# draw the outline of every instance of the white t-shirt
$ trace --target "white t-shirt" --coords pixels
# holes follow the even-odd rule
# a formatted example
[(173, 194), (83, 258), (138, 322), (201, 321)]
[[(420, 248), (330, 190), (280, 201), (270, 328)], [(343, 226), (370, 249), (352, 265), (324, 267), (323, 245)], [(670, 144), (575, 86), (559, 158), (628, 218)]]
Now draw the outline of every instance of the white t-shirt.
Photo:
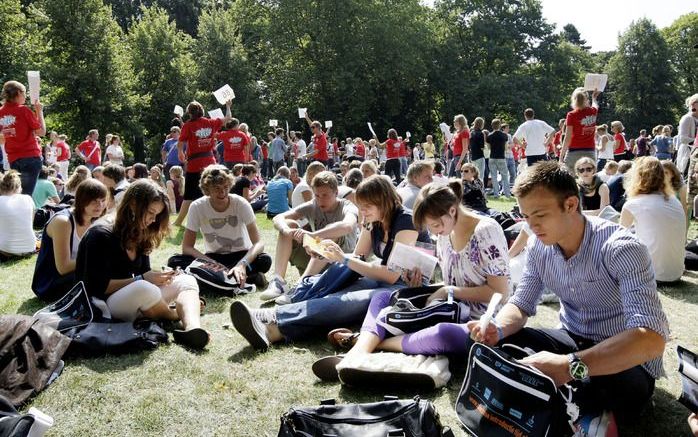
[[(606, 145), (598, 152), (598, 158), (601, 159), (613, 160), (614, 158), (615, 139), (609, 135), (604, 135), (607, 139)], [(598, 136), (597, 146), (602, 146), (603, 142), (604, 136)]]
[(30, 195), (15, 194), (13, 195), (4, 195), (0, 196), (0, 235), (0, 251), (11, 254), (20, 255), (36, 251), (36, 238), (32, 228), (34, 206), (34, 202)]
[(111, 163), (119, 165), (123, 165), (123, 159), (124, 155), (122, 147), (118, 145), (109, 145), (106, 150), (105, 156), (112, 155)]
[(351, 143), (347, 143), (345, 146), (345, 155), (346, 157), (350, 157), (354, 156), (354, 145)]
[(307, 146), (306, 142), (302, 139), (299, 139), (297, 143), (298, 155), (299, 158), (302, 158), (307, 152)]
[(525, 139), (527, 144), (526, 151), (527, 156), (543, 155), (546, 154), (546, 150), (545, 146), (546, 136), (555, 131), (552, 127), (542, 120), (535, 119), (529, 120), (520, 125), (513, 136), (519, 140), (519, 141)]
[(291, 207), (294, 208), (306, 202), (302, 194), (305, 192), (310, 192), (312, 196), (312, 191), (310, 187), (306, 182), (305, 178), (301, 178), (301, 181), (297, 184), (292, 193), (291, 203)]
[(254, 212), (249, 202), (236, 194), (229, 194), (230, 202), (228, 208), (220, 213), (213, 208), (207, 195), (192, 202), (188, 215), (186, 228), (194, 232), (201, 232), (204, 237), (204, 243), (205, 253), (228, 253), (248, 250), (252, 245), (246, 226), (255, 222)]
[(655, 276), (658, 281), (673, 281), (680, 278), (684, 270), (686, 220), (683, 208), (678, 200), (673, 196), (666, 200), (662, 194), (643, 194), (628, 198), (623, 207), (633, 214), (634, 220), (635, 233), (640, 241), (648, 247), (655, 271)]

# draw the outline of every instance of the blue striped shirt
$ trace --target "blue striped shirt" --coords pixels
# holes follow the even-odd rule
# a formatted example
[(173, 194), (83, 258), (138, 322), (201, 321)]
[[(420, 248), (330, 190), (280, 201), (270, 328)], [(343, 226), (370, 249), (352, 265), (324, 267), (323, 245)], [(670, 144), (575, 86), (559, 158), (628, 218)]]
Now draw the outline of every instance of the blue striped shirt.
[[(642, 327), (656, 332), (668, 341), (669, 326), (658, 296), (654, 274), (648, 249), (628, 230), (614, 223), (595, 217), (585, 217), (585, 228), (582, 242), (576, 254), (567, 260), (558, 245), (545, 246), (539, 239), (533, 239), (529, 246), (528, 260), (522, 279), (510, 301), (530, 316), (535, 315), (537, 303), (545, 287), (560, 298), (560, 326), (571, 333), (599, 343), (626, 330)], [(661, 356), (642, 365), (655, 379), (664, 375)]]

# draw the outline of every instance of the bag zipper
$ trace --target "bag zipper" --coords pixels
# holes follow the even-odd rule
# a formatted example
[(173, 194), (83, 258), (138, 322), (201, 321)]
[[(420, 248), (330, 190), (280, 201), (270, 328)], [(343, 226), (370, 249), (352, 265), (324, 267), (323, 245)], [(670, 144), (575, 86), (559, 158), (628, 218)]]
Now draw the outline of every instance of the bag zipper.
[(412, 403), (403, 407), (399, 410), (387, 416), (371, 419), (338, 418), (326, 417), (316, 413), (310, 413), (300, 410), (293, 409), (287, 414), (289, 415), (294, 413), (320, 422), (350, 424), (359, 425), (377, 423), (390, 420), (398, 417), (409, 411), (417, 408), (419, 404), (416, 400)]
[(548, 402), (551, 398), (551, 396), (541, 391), (518, 382), (510, 378), (500, 374), (477, 358), (476, 356), (472, 359), (479, 364), (483, 370), (500, 380), (515, 388), (530, 394), (546, 402)]

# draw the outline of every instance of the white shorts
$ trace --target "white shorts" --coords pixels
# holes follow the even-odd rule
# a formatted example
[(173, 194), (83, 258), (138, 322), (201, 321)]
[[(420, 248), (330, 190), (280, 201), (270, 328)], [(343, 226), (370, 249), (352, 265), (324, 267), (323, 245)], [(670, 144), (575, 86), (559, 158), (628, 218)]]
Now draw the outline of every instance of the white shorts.
[(141, 315), (143, 311), (149, 310), (161, 301), (163, 301), (168, 304), (174, 301), (181, 292), (186, 291), (199, 291), (198, 285), (194, 277), (187, 274), (178, 274), (173, 280), (171, 284), (165, 286), (159, 287), (145, 280), (139, 280), (129, 284), (110, 295), (106, 301), (108, 307), (113, 317), (127, 321), (133, 321)]

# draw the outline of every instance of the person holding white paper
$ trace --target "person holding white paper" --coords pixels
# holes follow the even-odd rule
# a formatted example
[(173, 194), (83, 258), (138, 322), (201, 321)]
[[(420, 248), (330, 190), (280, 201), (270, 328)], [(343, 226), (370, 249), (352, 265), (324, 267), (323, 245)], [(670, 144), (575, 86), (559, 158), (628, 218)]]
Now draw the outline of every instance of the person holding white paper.
[[(408, 354), (437, 355), (447, 353), (465, 353), (470, 333), (464, 322), (473, 319), (479, 319), (488, 309), (488, 304), (495, 293), (501, 293), (506, 298), (509, 288), (509, 262), (506, 239), (500, 226), (493, 220), (468, 210), (460, 203), (461, 191), (460, 183), (454, 180), (445, 186), (429, 185), (423, 188), (415, 204), (413, 219), (416, 229), (428, 228), (431, 233), (437, 236), (437, 247), (436, 251), (443, 274), (445, 284), (428, 298), (427, 303), (451, 297), (465, 304), (461, 314), (461, 323), (441, 323), (414, 333), (390, 337), (378, 322), (381, 310), (390, 305), (391, 291), (383, 291), (373, 296), (358, 338), (348, 330), (334, 330), (329, 341), (339, 345), (356, 342), (347, 355), (371, 353), (375, 350), (402, 352)], [(421, 272), (415, 271), (403, 277), (409, 286), (421, 286)]]
[(571, 99), (571, 103), (572, 111), (567, 113), (565, 124), (566, 126), (563, 144), (559, 157), (559, 162), (564, 162), (570, 171), (574, 173), (575, 167), (575, 163), (580, 159), (586, 157), (590, 158), (596, 166), (596, 123), (599, 107), (597, 98), (600, 93), (596, 90), (592, 95), (592, 103), (590, 107), (587, 92), (582, 88), (576, 88), (572, 94)]
[(41, 149), (36, 137), (44, 137), (46, 130), (42, 105), (38, 99), (33, 104), (35, 113), (25, 106), (26, 96), (26, 89), (24, 85), (16, 81), (9, 81), (4, 83), (0, 99), (4, 102), (0, 108), (0, 131), (4, 139), (4, 145), (11, 168), (20, 173), (22, 193), (31, 196), (42, 166)]
[(327, 134), (322, 129), (322, 124), (318, 121), (312, 121), (306, 109), (304, 113), (305, 118), (313, 133), (313, 137), (312, 141), (314, 145), (314, 151), (313, 160), (322, 162), (327, 167), (329, 163), (328, 148), (328, 141)]
[(374, 138), (378, 144), (378, 147), (385, 150), (386, 155), (385, 168), (385, 175), (389, 177), (394, 177), (396, 185), (399, 185), (402, 180), (401, 171), (400, 155), (401, 147), (401, 143), (398, 138), (397, 131), (391, 128), (387, 131), (388, 139), (384, 142), (382, 144), (374, 133)]
[[(186, 164), (185, 187), (184, 200), (178, 215), (174, 223), (175, 226), (181, 226), (192, 202), (197, 199), (203, 197), (199, 184), (202, 171), (208, 166), (216, 163), (213, 151), (216, 144), (215, 139), (216, 133), (220, 131), (221, 127), (232, 119), (231, 110), (232, 100), (227, 100), (226, 105), (226, 113), (224, 119), (212, 119), (204, 117), (204, 108), (198, 101), (192, 101), (186, 109), (189, 119), (182, 128), (179, 140), (177, 144), (179, 161)], [(186, 144), (186, 156), (184, 149)]]

